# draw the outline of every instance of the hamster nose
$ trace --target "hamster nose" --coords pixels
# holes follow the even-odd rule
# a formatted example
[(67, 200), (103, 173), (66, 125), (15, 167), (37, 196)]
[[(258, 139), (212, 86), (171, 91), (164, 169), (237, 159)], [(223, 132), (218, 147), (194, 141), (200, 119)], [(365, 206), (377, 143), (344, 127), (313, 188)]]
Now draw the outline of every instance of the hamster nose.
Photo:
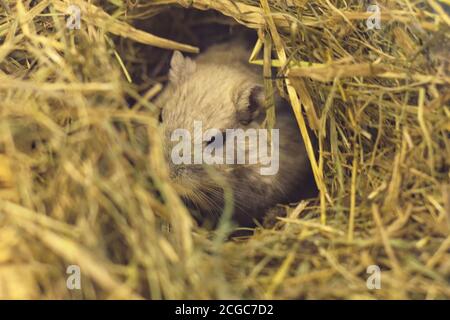
[(171, 165), (170, 168), (170, 177), (171, 179), (175, 179), (183, 175), (186, 171), (186, 167), (182, 165)]

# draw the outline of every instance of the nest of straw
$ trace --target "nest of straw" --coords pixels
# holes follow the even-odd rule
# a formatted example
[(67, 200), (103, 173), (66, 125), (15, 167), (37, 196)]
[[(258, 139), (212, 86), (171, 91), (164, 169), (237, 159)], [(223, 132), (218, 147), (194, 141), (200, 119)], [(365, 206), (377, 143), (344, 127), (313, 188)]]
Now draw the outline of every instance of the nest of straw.
[[(107, 298), (193, 299), (228, 298), (334, 298), (391, 299), (450, 298), (450, 197), (449, 174), (450, 145), (449, 30), (448, 0), (401, 0), (377, 1), (381, 11), (381, 29), (368, 30), (366, 22), (371, 16), (365, 1), (305, 0), (157, 0), (151, 1), (1, 0), (0, 11), (0, 298), (102, 299)], [(258, 226), (251, 237), (226, 241), (223, 234), (198, 228), (172, 187), (164, 160), (155, 106), (150, 102), (162, 89), (171, 49), (197, 53), (199, 32), (213, 23), (227, 29), (242, 26), (259, 35), (252, 62), (261, 65), (261, 75), (275, 72), (266, 79), (266, 88), (277, 91), (290, 101), (306, 144), (319, 194), (317, 198), (285, 208), (287, 215), (266, 226)], [(68, 290), (66, 269), (71, 265), (80, 266), (82, 290)], [(369, 290), (367, 266), (378, 265), (381, 271), (381, 289)], [(80, 29), (67, 29), (68, 6), (76, 5), (81, 14)], [(135, 131), (136, 124), (144, 127), (150, 148), (143, 148)], [(311, 133), (318, 140), (318, 150), (313, 150)]]

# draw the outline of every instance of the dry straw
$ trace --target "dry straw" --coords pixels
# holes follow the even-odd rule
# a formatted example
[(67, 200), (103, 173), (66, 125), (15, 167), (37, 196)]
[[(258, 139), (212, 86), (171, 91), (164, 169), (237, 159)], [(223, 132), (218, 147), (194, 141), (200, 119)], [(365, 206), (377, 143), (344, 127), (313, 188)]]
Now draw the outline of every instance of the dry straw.
[[(394, 0), (377, 2), (381, 12), (381, 28), (369, 30), (366, 22), (373, 14), (365, 1), (303, 0), (157, 0), (151, 1), (1, 0), (0, 11), (0, 298), (206, 298), (388, 298), (450, 298), (450, 200), (449, 169), (450, 149), (449, 2), (445, 0)], [(266, 81), (266, 88), (278, 89), (292, 104), (320, 192), (317, 198), (287, 208), (287, 216), (258, 229), (251, 238), (226, 241), (211, 232), (197, 227), (169, 181), (155, 109), (150, 100), (161, 90), (161, 78), (149, 76), (140, 84), (136, 79), (148, 59), (156, 69), (166, 62), (171, 50), (198, 53), (197, 47), (153, 34), (136, 27), (137, 20), (156, 21), (171, 6), (215, 11), (259, 33), (259, 39), (249, 63), (262, 65), (261, 74), (271, 75), (271, 67), (275, 67), (274, 81)], [(80, 265), (83, 290), (67, 290), (67, 266)], [(69, 30), (64, 15), (71, 4), (80, 8), (81, 29)], [(367, 266), (378, 265), (382, 273), (381, 289), (367, 288)], [(152, 55), (142, 56), (142, 48), (167, 48)], [(148, 141), (144, 144), (135, 128), (142, 129)]]

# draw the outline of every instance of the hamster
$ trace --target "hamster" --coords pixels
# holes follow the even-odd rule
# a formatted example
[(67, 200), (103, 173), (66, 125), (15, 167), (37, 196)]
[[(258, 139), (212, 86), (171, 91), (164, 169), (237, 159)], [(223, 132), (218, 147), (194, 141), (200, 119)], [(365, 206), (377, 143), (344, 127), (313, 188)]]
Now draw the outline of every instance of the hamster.
[[(213, 46), (194, 60), (184, 56), (179, 52), (175, 52), (171, 60), (168, 85), (155, 102), (161, 109), (160, 119), (164, 140), (165, 155), (169, 164), (171, 178), (176, 189), (189, 207), (200, 214), (200, 220), (217, 221), (224, 208), (224, 184), (233, 192), (233, 220), (241, 226), (253, 226), (254, 219), (261, 220), (267, 210), (280, 203), (296, 202), (304, 192), (311, 176), (311, 169), (296, 121), (289, 106), (278, 102), (276, 108), (276, 123), (274, 129), (278, 129), (278, 151), (274, 148), (272, 152), (278, 152), (279, 165), (275, 174), (261, 174), (262, 163), (216, 163), (210, 164), (191, 162), (180, 163), (174, 160), (174, 150), (180, 142), (174, 138), (174, 132), (183, 128), (191, 138), (195, 136), (195, 126), (200, 124), (204, 133), (213, 128), (223, 136), (219, 137), (214, 136), (208, 141), (199, 141), (197, 136), (193, 142), (206, 149), (212, 142), (218, 148), (226, 149), (228, 129), (240, 129), (244, 130), (260, 128), (265, 115), (265, 96), (261, 72), (247, 61), (250, 53), (243, 42), (235, 41)], [(244, 149), (247, 155), (258, 145), (247, 141), (236, 148)], [(224, 159), (232, 154), (224, 151)], [(188, 159), (192, 159), (196, 155), (188, 155)]]

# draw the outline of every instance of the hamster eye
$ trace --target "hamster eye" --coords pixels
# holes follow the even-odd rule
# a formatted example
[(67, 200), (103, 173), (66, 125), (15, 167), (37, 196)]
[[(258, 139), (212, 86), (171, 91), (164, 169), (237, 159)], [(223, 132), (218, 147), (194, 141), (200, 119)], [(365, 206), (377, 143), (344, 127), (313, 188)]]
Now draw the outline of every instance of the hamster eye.
[(208, 146), (214, 142), (216, 141), (216, 137), (214, 136), (212, 137), (207, 141), (205, 142), (206, 144), (206, 146)]
[(162, 113), (162, 109), (161, 109), (158, 117), (159, 123), (162, 123), (163, 121)]
[[(215, 136), (212, 136), (207, 142), (206, 140), (206, 144), (207, 146), (211, 144), (216, 141), (217, 138), (218, 140), (218, 136), (219, 134)], [(220, 134), (222, 137), (222, 143), (226, 142), (225, 141), (225, 135), (224, 133), (220, 133)]]

